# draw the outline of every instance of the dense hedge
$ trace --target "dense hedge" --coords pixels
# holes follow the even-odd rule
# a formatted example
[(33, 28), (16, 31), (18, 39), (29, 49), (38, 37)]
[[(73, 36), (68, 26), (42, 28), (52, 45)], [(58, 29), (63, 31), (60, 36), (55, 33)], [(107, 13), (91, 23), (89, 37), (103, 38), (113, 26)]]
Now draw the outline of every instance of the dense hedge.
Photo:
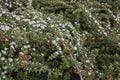
[(120, 46), (120, 23), (119, 0), (115, 2), (111, 1), (105, 1), (100, 0), (100, 1), (95, 0), (89, 1), (65, 0), (33, 0), (32, 6), (27, 2), (29, 1), (24, 2), (24, 0), (9, 0), (8, 2), (4, 0), (0, 2), (1, 5), (0, 12), (0, 59), (1, 57), (0, 64), (1, 70), (0, 68), (1, 75), (0, 77), (4, 80), (62, 80), (106, 80), (111, 79), (118, 80), (120, 75)]

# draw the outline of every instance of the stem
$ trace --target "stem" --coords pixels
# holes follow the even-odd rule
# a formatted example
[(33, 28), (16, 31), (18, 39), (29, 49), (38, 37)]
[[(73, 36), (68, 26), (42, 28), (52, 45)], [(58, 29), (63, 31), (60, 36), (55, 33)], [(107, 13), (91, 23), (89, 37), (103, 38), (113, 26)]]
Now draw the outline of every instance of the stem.
[[(78, 66), (76, 62), (75, 64), (75, 68), (76, 66), (77, 71), (80, 71)], [(83, 78), (80, 72), (79, 75), (81, 79), (82, 80), (83, 80)], [(73, 60), (74, 59), (71, 53), (70, 56)]]

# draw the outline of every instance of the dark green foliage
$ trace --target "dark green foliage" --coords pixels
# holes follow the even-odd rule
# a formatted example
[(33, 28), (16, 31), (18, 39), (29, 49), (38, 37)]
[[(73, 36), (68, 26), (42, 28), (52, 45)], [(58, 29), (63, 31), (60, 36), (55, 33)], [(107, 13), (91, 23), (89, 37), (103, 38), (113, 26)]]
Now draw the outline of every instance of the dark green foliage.
[[(120, 13), (120, 0), (33, 0), (31, 7), (27, 0), (9, 0), (8, 4), (9, 3), (12, 2), (12, 7), (7, 6), (4, 4), (5, 0), (0, 3), (1, 5), (2, 3), (3, 9), (7, 9), (10, 13), (9, 14), (14, 13), (15, 11), (15, 15), (19, 16), (24, 15), (24, 16), (25, 17), (20, 20), (27, 19), (33, 20), (36, 22), (41, 23), (40, 27), (31, 29), (32, 26), (33, 28), (33, 23), (31, 26), (29, 22), (28, 22), (16, 20), (5, 14), (4, 13), (0, 19), (1, 24), (2, 23), (6, 23), (10, 25), (11, 28), (13, 23), (18, 27), (21, 32), (17, 31), (12, 31), (5, 32), (1, 30), (0, 29), (1, 33), (6, 33), (1, 36), (0, 35), (0, 39), (6, 38), (7, 37), (10, 41), (14, 41), (19, 45), (15, 47), (15, 50), (11, 50), (9, 43), (9, 41), (4, 42), (0, 40), (0, 50), (2, 50), (6, 47), (9, 48), (8, 50), (10, 54), (8, 55), (4, 55), (4, 56), (7, 60), (10, 56), (14, 59), (15, 59), (19, 58), (19, 54), (18, 52), (24, 51), (25, 53), (28, 52), (28, 54), (26, 54), (29, 58), (28, 62), (31, 61), (38, 64), (24, 63), (23, 62), (19, 60), (19, 64), (18, 65), (17, 61), (13, 63), (17, 68), (13, 67), (10, 67), (8, 75), (9, 79), (11, 77), (15, 80), (19, 78), (21, 79), (40, 80), (76, 80), (81, 80), (80, 73), (84, 76), (84, 80), (94, 80), (92, 79), (99, 80), (115, 80), (113, 79), (119, 80), (120, 72), (120, 64), (119, 66), (120, 60), (120, 19), (119, 21)], [(61, 47), (62, 55), (60, 54), (58, 55), (55, 53), (59, 51), (59, 47), (52, 43), (52, 40), (54, 40), (58, 37), (61, 37), (65, 39), (64, 43), (66, 44), (58, 45)], [(21, 49), (24, 45), (28, 44), (26, 42), (26, 40), (28, 40), (31, 47), (36, 49), (36, 51), (23, 50)], [(76, 59), (72, 59), (66, 52), (65, 45), (66, 47), (71, 49), (72, 55), (77, 54), (77, 55)], [(74, 63), (78, 63), (83, 72), (75, 72), (74, 65)], [(36, 10), (42, 14), (43, 15), (37, 14), (33, 15), (32, 11), (32, 7), (33, 6), (34, 9), (33, 12)], [(43, 26), (47, 26), (45, 29), (38, 32), (33, 31), (35, 30), (39, 30)], [(74, 46), (78, 45), (77, 46), (79, 48), (75, 51), (73, 47)], [(34, 68), (30, 72), (26, 70), (27, 67), (29, 69)], [(28, 29), (25, 31), (29, 33), (24, 33), (24, 27)], [(16, 39), (13, 39), (11, 35), (15, 35)], [(19, 39), (17, 36), (24, 38), (23, 40)], [(1, 68), (4, 63), (0, 61), (1, 65), (0, 66)], [(16, 2), (23, 4), (22, 5), (13, 3)], [(76, 41), (80, 37), (81, 41)], [(0, 71), (4, 72), (4, 69), (0, 69)], [(90, 71), (91, 75), (87, 76)], [(37, 15), (37, 19), (33, 16)], [(69, 22), (73, 24), (70, 24), (65, 22)], [(79, 44), (76, 43), (80, 43), (81, 46), (78, 46)], [(33, 55), (29, 54), (33, 52)], [(41, 67), (45, 67), (42, 70)], [(88, 63), (85, 61), (89, 60)], [(52, 28), (51, 26), (56, 26)], [(70, 28), (72, 26), (75, 28)], [(41, 55), (44, 53), (44, 56)], [(69, 31), (67, 34), (67, 30)], [(79, 34), (79, 36), (76, 35)], [(40, 33), (43, 32), (42, 34)], [(71, 35), (70, 37), (68, 36)]]
[(48, 12), (51, 13), (51, 12), (56, 13), (64, 12), (68, 9), (72, 9), (73, 7), (72, 6), (67, 4), (66, 6), (66, 3), (64, 1), (60, 0), (33, 0), (33, 3), (32, 4), (34, 8), (38, 10), (43, 9)]

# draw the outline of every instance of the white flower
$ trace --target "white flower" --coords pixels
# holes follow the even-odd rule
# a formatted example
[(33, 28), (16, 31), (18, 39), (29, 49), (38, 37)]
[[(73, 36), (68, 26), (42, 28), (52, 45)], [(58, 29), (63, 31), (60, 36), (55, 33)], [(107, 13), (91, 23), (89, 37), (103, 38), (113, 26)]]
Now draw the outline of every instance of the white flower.
[(57, 44), (56, 40), (52, 40), (52, 43), (56, 45)]
[(103, 73), (100, 73), (100, 75), (103, 75)]
[(24, 55), (24, 53), (23, 52), (19, 52), (20, 55)]
[(13, 62), (13, 59), (11, 58), (7, 59), (10, 61), (8, 62)]
[(29, 41), (26, 41), (26, 43), (29, 43)]
[(53, 26), (55, 25), (51, 25), (51, 28), (55, 27)]
[(2, 78), (6, 78), (5, 74)]
[(78, 46), (80, 46), (80, 43), (77, 43)]
[(5, 59), (5, 57), (2, 57), (1, 60), (4, 61)]
[(99, 29), (105, 29), (103, 27), (99, 26)]
[(36, 16), (35, 15), (33, 19), (36, 19), (38, 17)]
[(45, 27), (43, 26), (41, 26), (41, 29), (45, 29)]
[(8, 71), (4, 71), (5, 75), (7, 72)]
[(11, 27), (5, 26), (5, 30), (9, 30), (10, 28)]
[(65, 25), (62, 25), (63, 28), (65, 28)]
[(7, 60), (4, 62), (7, 63)]
[(6, 73), (2, 72), (1, 75), (4, 75)]
[(15, 18), (17, 16), (15, 15), (11, 15)]
[(7, 51), (9, 49), (5, 47), (4, 50)]
[(35, 51), (37, 49), (34, 48), (31, 50)]
[(95, 20), (95, 23), (98, 24), (98, 22), (99, 21)]
[(90, 19), (92, 16), (93, 15), (89, 15)]
[(51, 20), (49, 16), (47, 19), (50, 20)]
[(120, 36), (120, 34), (117, 35)]
[(86, 59), (86, 63), (89, 63), (91, 61), (87, 60)]
[(40, 24), (35, 25), (38, 27), (40, 27)]
[(59, 53), (60, 52), (56, 52), (57, 56)]
[(70, 46), (72, 46), (72, 44), (73, 43), (69, 42)]
[(60, 52), (62, 50), (60, 46), (58, 49)]
[(2, 13), (5, 14), (7, 12), (3, 10)]
[(88, 12), (88, 10), (85, 10), (85, 12)]
[(30, 22), (28, 23), (31, 25), (34, 23)]
[(31, 45), (27, 45), (28, 49), (30, 46)]
[(30, 19), (25, 19), (22, 21), (26, 21), (24, 22), (29, 21), (30, 21)]
[(25, 48), (27, 48), (26, 44), (24, 47)]
[(77, 47), (74, 47), (74, 50), (77, 50)]
[(107, 36), (107, 32), (103, 32), (105, 36)]
[(0, 28), (2, 30), (9, 30), (10, 28), (10, 27), (3, 25), (1, 25)]
[(23, 28), (24, 31), (26, 31), (26, 28)]
[(6, 51), (2, 50), (0, 51), (4, 54), (6, 54)]
[(89, 55), (85, 54), (85, 58), (86, 57)]
[(34, 64), (34, 62), (30, 63), (33, 64)]
[(60, 35), (63, 35), (62, 31), (61, 33), (60, 31)]
[(62, 41), (64, 41), (64, 38), (61, 38)]
[(58, 36), (56, 39), (57, 41), (61, 39), (59, 38)]
[(16, 20), (20, 20), (20, 17), (18, 16), (17, 15)]
[(64, 52), (60, 51), (58, 52), (61, 54)]
[(64, 29), (62, 29), (62, 31), (67, 31)]
[(12, 7), (12, 3), (10, 1), (9, 7), (11, 8)]
[(119, 48), (120, 47), (120, 43), (118, 43)]
[(4, 66), (3, 69), (7, 69), (8, 67), (9, 66)]
[(13, 49), (14, 49), (14, 46), (13, 45), (9, 46)]
[(88, 72), (88, 75), (91, 75), (91, 72)]
[(41, 55), (44, 56), (43, 52)]

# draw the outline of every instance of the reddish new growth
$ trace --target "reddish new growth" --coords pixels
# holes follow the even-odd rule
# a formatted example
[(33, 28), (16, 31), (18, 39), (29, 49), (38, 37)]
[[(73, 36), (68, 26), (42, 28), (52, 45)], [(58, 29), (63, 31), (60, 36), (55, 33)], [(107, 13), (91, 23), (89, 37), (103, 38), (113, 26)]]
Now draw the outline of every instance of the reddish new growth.
[(1, 41), (5, 42), (8, 41), (9, 41), (6, 37), (2, 37)]
[(23, 60), (28, 60), (27, 56), (25, 56), (21, 54), (20, 55), (20, 59)]
[(44, 44), (46, 47), (49, 46), (49, 42), (45, 42), (47, 43)]
[(29, 50), (32, 51), (32, 47), (30, 47)]
[(66, 54), (70, 54), (71, 50), (69, 49), (67, 49)]
[(60, 45), (64, 44), (63, 43), (63, 40), (59, 40), (58, 43)]

